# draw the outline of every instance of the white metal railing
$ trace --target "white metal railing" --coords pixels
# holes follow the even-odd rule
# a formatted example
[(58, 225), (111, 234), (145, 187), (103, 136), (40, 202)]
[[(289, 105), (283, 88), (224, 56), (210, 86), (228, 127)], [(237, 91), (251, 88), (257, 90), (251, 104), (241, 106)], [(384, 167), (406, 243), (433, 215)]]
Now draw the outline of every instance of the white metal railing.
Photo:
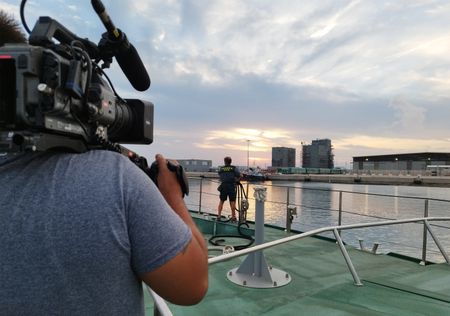
[[(353, 212), (345, 209), (343, 199), (343, 195), (357, 195), (374, 196), (399, 199), (406, 199), (420, 201), (424, 201), (423, 213), (423, 217), (429, 217), (429, 202), (445, 202), (450, 204), (450, 200), (412, 196), (408, 196), (384, 194), (341, 190), (317, 188), (294, 187), (271, 184), (263, 184), (264, 186), (281, 188), (286, 189), (286, 201), (265, 201), (267, 202), (275, 204), (285, 205), (285, 220), (286, 220), (284, 228), (289, 232), (291, 231), (291, 225), (293, 221), (293, 216), (296, 210), (293, 210), (292, 207), (305, 207), (304, 205), (300, 205), (290, 202), (290, 194), (292, 190), (299, 190), (318, 191), (331, 192), (339, 195), (338, 198), (339, 203), (337, 209), (326, 208), (330, 211), (337, 212), (337, 225), (343, 225), (343, 214), (349, 214), (358, 215), (370, 218), (376, 218), (382, 220), (395, 220), (395, 218), (390, 218), (358, 213)], [(219, 195), (216, 193), (205, 192), (203, 188), (203, 181), (218, 183), (220, 182), (216, 179), (212, 179), (205, 177), (190, 177), (190, 179), (195, 179), (199, 181), (199, 198), (195, 207), (198, 207), (198, 213), (202, 213), (203, 196)], [(422, 252), (421, 258), (422, 262), (427, 262), (427, 230), (424, 224), (423, 231), (423, 236), (421, 248)], [(246, 186), (247, 195), (248, 197), (249, 184), (247, 181)], [(441, 227), (444, 228), (450, 229), (450, 227)], [(320, 209), (317, 207), (312, 207), (315, 209)]]
[(153, 315), (156, 316), (173, 316), (173, 315), (167, 304), (165, 300), (163, 299), (157, 294), (148, 286), (146, 286), (146, 287), (154, 302), (154, 307), (153, 311), (154, 311)]
[(372, 223), (366, 223), (346, 225), (326, 227), (291, 236), (268, 242), (248, 248), (208, 259), (208, 264), (214, 264), (220, 262), (225, 261), (248, 254), (259, 251), (289, 242), (316, 235), (326, 232), (333, 232), (351, 273), (354, 279), (355, 285), (362, 285), (345, 247), (338, 233), (343, 230), (381, 226), (396, 225), (400, 224), (421, 222), (424, 224), (444, 258), (447, 264), (450, 264), (450, 260), (439, 240), (432, 230), (428, 222), (433, 221), (450, 221), (450, 217), (425, 217), (423, 218), (417, 218), (398, 220), (383, 221)]

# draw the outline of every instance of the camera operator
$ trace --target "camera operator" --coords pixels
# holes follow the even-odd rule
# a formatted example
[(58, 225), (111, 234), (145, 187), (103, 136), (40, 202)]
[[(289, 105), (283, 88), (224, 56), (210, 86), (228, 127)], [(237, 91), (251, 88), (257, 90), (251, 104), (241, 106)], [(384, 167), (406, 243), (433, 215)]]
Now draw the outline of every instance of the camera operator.
[[(145, 173), (123, 155), (105, 150), (92, 150), (79, 154), (48, 150), (44, 152), (25, 152), (0, 156), (0, 315), (144, 315), (142, 280), (162, 297), (175, 304), (190, 305), (198, 303), (206, 293), (208, 285), (207, 249), (203, 238), (189, 214), (175, 174), (168, 169), (166, 159), (161, 155), (156, 155), (159, 171), (157, 179), (159, 190)], [(13, 19), (0, 11), (0, 46), (9, 42), (23, 42), (24, 38)]]

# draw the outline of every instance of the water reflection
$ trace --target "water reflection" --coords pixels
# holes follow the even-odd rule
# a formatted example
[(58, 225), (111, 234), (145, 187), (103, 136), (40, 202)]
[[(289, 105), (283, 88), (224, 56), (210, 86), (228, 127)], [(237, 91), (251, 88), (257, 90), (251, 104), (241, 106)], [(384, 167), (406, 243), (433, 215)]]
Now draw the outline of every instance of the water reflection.
[(300, 224), (300, 220), (298, 226), (302, 231), (317, 227), (323, 224), (323, 226), (331, 226), (336, 225), (338, 213), (336, 211), (336, 205), (338, 197), (336, 197), (336, 193), (328, 190), (303, 190), (295, 189), (301, 192), (299, 201), (295, 201), (295, 204), (300, 206), (298, 213), (298, 215), (303, 225)]
[[(429, 216), (450, 216), (450, 201), (445, 201), (449, 195), (449, 189), (445, 188), (362, 185), (354, 185), (323, 183), (297, 182), (264, 182), (267, 189), (267, 196), (265, 206), (265, 223), (286, 227), (286, 217), (287, 205), (295, 205), (297, 209), (297, 215), (292, 225), (293, 229), (305, 231), (322, 227), (338, 225), (340, 195), (342, 195), (342, 224), (349, 224), (379, 221), (385, 219), (401, 219), (419, 217), (423, 217), (425, 210), (425, 199), (411, 199), (411, 197), (418, 197), (439, 200), (430, 200), (428, 206)], [(405, 224), (392, 226), (361, 229), (343, 232), (344, 241), (358, 247), (358, 238), (364, 238), (366, 246), (371, 249), (373, 242), (380, 242), (380, 252), (388, 252), (392, 251), (420, 258), (423, 232), (423, 224)], [(217, 205), (219, 200), (217, 188), (218, 184), (217, 180), (203, 179), (201, 183), (202, 188), (201, 199), (201, 208), (203, 212), (216, 213)], [(198, 210), (200, 204), (200, 179), (190, 179), (191, 194), (186, 198), (186, 202), (191, 210)], [(450, 253), (450, 223), (433, 224), (433, 229), (448, 253)], [(428, 237), (428, 259), (440, 262), (443, 260), (430, 236)], [(249, 201), (248, 220), (254, 220), (255, 202), (253, 196), (253, 188), (255, 184), (243, 184), (248, 187)], [(224, 215), (231, 214), (228, 203), (224, 208)], [(379, 195), (396, 195), (402, 197), (388, 197)], [(356, 194), (351, 192), (357, 192), (365, 194)]]

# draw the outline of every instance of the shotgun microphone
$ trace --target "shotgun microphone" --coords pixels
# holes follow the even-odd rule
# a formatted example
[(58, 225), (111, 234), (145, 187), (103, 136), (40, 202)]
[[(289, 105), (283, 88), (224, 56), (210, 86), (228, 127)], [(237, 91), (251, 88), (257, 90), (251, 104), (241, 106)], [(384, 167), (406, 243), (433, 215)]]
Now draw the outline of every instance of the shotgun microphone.
[(150, 79), (145, 67), (137, 51), (134, 46), (130, 44), (125, 34), (120, 29), (116, 28), (108, 14), (103, 4), (100, 0), (91, 0), (91, 3), (95, 11), (104, 25), (108, 33), (103, 34), (103, 40), (107, 42), (113, 47), (115, 57), (124, 74), (135, 89), (139, 91), (146, 91), (150, 86)]

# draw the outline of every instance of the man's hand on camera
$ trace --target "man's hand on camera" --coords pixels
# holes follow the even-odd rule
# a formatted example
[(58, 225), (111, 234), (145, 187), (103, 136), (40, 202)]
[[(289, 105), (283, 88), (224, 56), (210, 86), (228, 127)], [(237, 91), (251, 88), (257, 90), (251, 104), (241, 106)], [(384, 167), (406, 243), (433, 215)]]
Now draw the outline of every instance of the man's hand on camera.
[[(167, 164), (167, 160), (160, 154), (155, 155), (155, 159), (158, 165), (158, 173), (157, 177), (158, 187), (160, 191), (168, 203), (171, 204), (171, 201), (175, 200), (176, 201), (182, 199), (182, 191), (176, 175), (175, 173), (169, 170)], [(171, 164), (178, 165), (177, 161), (171, 160)]]

